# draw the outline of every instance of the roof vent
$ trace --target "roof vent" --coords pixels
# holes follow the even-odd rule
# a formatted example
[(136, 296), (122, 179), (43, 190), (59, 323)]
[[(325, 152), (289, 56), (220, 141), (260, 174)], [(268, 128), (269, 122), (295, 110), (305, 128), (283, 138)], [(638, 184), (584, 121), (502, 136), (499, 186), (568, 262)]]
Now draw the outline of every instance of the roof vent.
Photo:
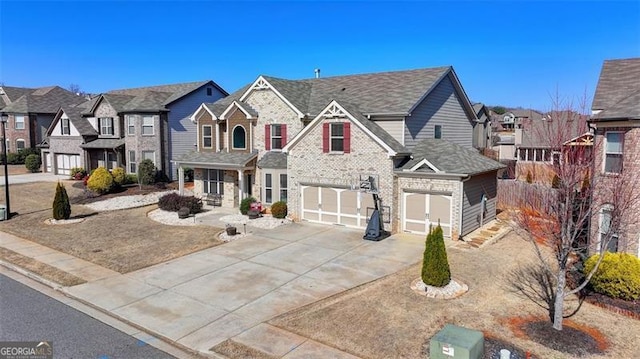
[(321, 72), (320, 68), (316, 68), (315, 70), (314, 68), (315, 78), (319, 78), (320, 76), (320, 70)]

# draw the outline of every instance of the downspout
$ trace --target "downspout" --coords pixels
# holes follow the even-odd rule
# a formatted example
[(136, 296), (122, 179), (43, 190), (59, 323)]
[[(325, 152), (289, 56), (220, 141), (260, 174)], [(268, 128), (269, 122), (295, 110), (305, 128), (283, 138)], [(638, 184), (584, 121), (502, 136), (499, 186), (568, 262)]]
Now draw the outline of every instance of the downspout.
[(460, 207), (459, 218), (458, 239), (459, 240), (461, 240), (462, 236), (463, 221), (464, 201), (464, 183), (471, 179), (471, 175), (467, 175), (467, 177), (461, 180), (460, 183), (460, 190), (459, 188), (460, 196), (460, 204), (459, 209)]

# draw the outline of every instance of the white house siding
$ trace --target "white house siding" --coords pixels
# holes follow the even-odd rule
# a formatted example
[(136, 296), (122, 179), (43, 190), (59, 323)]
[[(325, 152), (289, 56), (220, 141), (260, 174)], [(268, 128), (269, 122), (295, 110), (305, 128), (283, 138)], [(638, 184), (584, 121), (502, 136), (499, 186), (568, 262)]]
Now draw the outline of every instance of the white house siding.
[[(464, 197), (463, 202), (463, 210), (462, 237), (481, 226), (481, 219), (485, 223), (491, 220), (495, 219), (496, 213), (497, 183), (497, 178), (496, 171), (484, 174), (474, 176), (463, 184), (463, 193)], [(482, 205), (481, 201), (483, 194), (487, 197), (486, 212), (484, 216), (481, 215), (481, 211)]]
[(423, 139), (434, 138), (435, 125), (442, 125), (442, 138), (465, 147), (473, 148), (473, 127), (458, 95), (449, 76), (447, 76), (440, 82), (424, 100), (420, 103), (409, 117), (405, 120), (405, 146), (410, 149)]
[[(391, 217), (395, 217), (396, 202), (395, 204), (394, 189), (393, 164), (386, 151), (355, 124), (351, 123), (351, 152), (343, 154), (322, 153), (323, 126), (321, 121), (305, 135), (290, 151), (288, 157), (289, 190), (288, 199), (289, 215), (298, 221), (301, 217), (300, 190), (301, 184), (333, 186), (345, 188), (356, 184), (357, 176), (361, 174), (377, 174), (379, 178), (379, 194), (383, 201), (383, 205), (391, 207)], [(331, 119), (324, 122), (344, 122), (348, 119)]]

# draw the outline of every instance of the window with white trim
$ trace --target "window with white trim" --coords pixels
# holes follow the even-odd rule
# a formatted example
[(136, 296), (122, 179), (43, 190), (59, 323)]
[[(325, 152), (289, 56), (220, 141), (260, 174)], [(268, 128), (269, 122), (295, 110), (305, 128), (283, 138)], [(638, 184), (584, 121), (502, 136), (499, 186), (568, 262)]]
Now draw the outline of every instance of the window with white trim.
[(246, 149), (246, 132), (243, 126), (239, 125), (238, 125), (233, 129), (232, 134), (232, 148), (235, 149)]
[(202, 130), (202, 144), (203, 148), (211, 148), (213, 147), (212, 138), (212, 126), (210, 125), (203, 125)]
[(617, 252), (618, 242), (618, 236), (614, 229), (611, 229), (614, 218), (614, 206), (610, 204), (606, 204), (600, 211), (599, 228), (599, 250), (604, 251)]
[(330, 151), (335, 152), (344, 152), (344, 127), (343, 123), (330, 123)]
[(205, 172), (203, 181), (204, 185), (204, 193), (210, 193), (215, 194), (224, 195), (224, 170), (206, 169)]
[(156, 162), (155, 155), (155, 151), (142, 151), (142, 160), (146, 160), (147, 159), (151, 160), (154, 164), (155, 166)]
[(24, 129), (25, 129), (25, 116), (23, 115), (16, 115), (14, 116), (15, 122), (15, 129), (19, 130)]
[(280, 124), (272, 124), (271, 127), (270, 131), (271, 143), (271, 149), (282, 149), (282, 125)]
[(273, 191), (272, 174), (266, 172), (265, 177), (265, 203), (273, 203)]
[(105, 117), (107, 118), (99, 118), (100, 135), (114, 135), (113, 118), (109, 117)]
[(143, 116), (142, 119), (142, 135), (153, 135), (154, 133), (154, 116)]
[(135, 135), (135, 116), (131, 115), (130, 115), (128, 116), (127, 117), (127, 134), (130, 135)]
[(287, 202), (288, 188), (287, 178), (287, 174), (280, 174), (280, 201)]
[(61, 134), (64, 135), (70, 135), (70, 120), (67, 118), (62, 118), (61, 121)]
[(19, 152), (25, 149), (26, 145), (26, 143), (24, 139), (17, 139), (16, 142), (16, 150)]
[(623, 158), (623, 132), (605, 132), (605, 147), (604, 170), (605, 173), (616, 173), (618, 174), (622, 172)]
[(136, 153), (134, 150), (129, 150), (128, 153), (128, 165), (129, 173), (137, 173)]

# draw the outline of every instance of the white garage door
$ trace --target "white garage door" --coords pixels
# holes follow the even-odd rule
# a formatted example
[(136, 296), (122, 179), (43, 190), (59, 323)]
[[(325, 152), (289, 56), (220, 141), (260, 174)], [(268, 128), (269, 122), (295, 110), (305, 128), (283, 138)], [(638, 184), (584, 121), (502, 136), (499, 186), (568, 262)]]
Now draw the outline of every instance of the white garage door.
[(45, 170), (47, 173), (51, 173), (52, 171), (52, 156), (50, 152), (46, 152), (48, 153), (45, 153)]
[(56, 174), (61, 175), (71, 175), (71, 168), (77, 167), (81, 167), (80, 162), (80, 155), (62, 154), (56, 154)]
[(452, 222), (451, 215), (452, 197), (449, 195), (417, 193), (405, 193), (403, 195), (403, 212), (402, 227), (404, 231), (421, 234), (427, 234), (430, 226), (436, 226), (440, 223), (445, 237), (451, 237), (451, 226)]
[(320, 223), (346, 225), (344, 226), (359, 228), (366, 228), (367, 222), (367, 207), (374, 207), (372, 195), (346, 189), (338, 188), (311, 186), (301, 186), (301, 195), (302, 219)]

